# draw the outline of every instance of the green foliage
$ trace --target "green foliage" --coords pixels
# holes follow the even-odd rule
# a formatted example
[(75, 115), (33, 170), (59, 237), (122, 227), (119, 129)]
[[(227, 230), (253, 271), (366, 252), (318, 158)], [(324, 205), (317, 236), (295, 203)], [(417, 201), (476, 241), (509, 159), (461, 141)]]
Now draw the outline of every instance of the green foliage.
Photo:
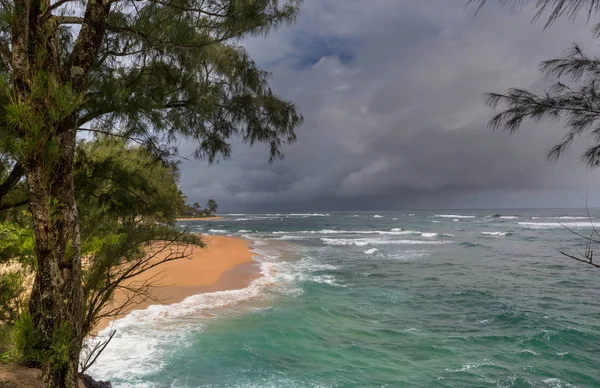
[(7, 221), (0, 222), (0, 263), (8, 261), (12, 259), (27, 265), (32, 265), (34, 260), (34, 235), (30, 226), (25, 226), (21, 225), (17, 222), (7, 220)]
[(215, 200), (213, 199), (209, 199), (207, 203), (207, 209), (211, 214), (216, 212), (218, 208), (218, 206)]
[(13, 271), (9, 272), (6, 272), (0, 275), (0, 324), (14, 324), (20, 313), (24, 310), (26, 298), (25, 297), (27, 289), (24, 280), (24, 271)]
[(69, 322), (62, 322), (57, 330), (53, 331), (51, 344), (47, 356), (49, 363), (54, 370), (56, 370), (68, 364), (75, 337), (73, 329), (73, 325)]
[(12, 349), (12, 326), (4, 323), (0, 323), (0, 362), (5, 362), (1, 360), (5, 360), (7, 361), (10, 357), (10, 349)]
[(14, 358), (19, 363), (30, 366), (39, 366), (42, 362), (44, 358), (38, 346), (37, 333), (31, 318), (29, 312), (23, 312), (16, 321), (12, 332), (13, 336)]

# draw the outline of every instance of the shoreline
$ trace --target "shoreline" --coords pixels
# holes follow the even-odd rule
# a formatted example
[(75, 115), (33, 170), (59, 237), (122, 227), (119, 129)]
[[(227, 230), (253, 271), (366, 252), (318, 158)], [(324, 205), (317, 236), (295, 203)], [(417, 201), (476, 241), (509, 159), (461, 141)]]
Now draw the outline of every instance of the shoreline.
[(212, 216), (210, 217), (197, 217), (181, 218), (177, 218), (176, 220), (177, 222), (188, 221), (215, 221), (222, 220), (225, 218), (221, 216)]
[[(133, 279), (134, 283), (157, 279), (151, 290), (152, 299), (141, 300), (118, 317), (114, 317), (101, 320), (94, 330), (94, 335), (98, 333), (133, 311), (143, 310), (152, 305), (169, 305), (181, 302), (188, 297), (199, 294), (242, 289), (248, 287), (252, 281), (260, 276), (260, 271), (258, 265), (253, 259), (254, 253), (250, 251), (250, 241), (237, 237), (202, 235), (202, 241), (206, 244), (205, 248), (194, 247), (191, 251), (189, 259), (181, 259), (165, 263), (150, 270)], [(121, 303), (128, 297), (123, 291), (116, 291), (114, 297), (115, 303)]]

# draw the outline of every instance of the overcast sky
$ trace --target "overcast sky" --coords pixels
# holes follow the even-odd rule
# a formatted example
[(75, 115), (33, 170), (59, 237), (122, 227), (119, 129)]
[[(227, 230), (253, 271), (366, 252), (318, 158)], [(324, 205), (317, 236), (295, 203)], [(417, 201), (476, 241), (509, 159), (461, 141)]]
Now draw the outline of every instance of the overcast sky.
[[(574, 22), (564, 19), (543, 32), (543, 23), (531, 24), (532, 9), (512, 10), (498, 7), (493, 0), (474, 18), (474, 8), (465, 8), (466, 0), (306, 0), (295, 26), (281, 28), (266, 38), (256, 38), (243, 43), (259, 65), (272, 73), (271, 84), (275, 92), (295, 102), (305, 119), (296, 144), (284, 147), (285, 160), (269, 165), (267, 147), (235, 144), (231, 158), (211, 166), (202, 161), (190, 160), (182, 163), (182, 188), (191, 202), (215, 198), (224, 212), (331, 210), (386, 210), (418, 208), (583, 207), (587, 196), (591, 205), (600, 205), (600, 170), (591, 171), (577, 161), (585, 138), (556, 164), (546, 163), (547, 150), (560, 139), (565, 130), (555, 123), (527, 124), (515, 135), (488, 130), (486, 124), (492, 114), (481, 102), (483, 92), (523, 86), (539, 92), (544, 82), (536, 68), (540, 61), (559, 55), (574, 42), (580, 43), (591, 53), (597, 53), (598, 48), (583, 17)], [(181, 155), (192, 153), (192, 147), (184, 143), (181, 148)]]

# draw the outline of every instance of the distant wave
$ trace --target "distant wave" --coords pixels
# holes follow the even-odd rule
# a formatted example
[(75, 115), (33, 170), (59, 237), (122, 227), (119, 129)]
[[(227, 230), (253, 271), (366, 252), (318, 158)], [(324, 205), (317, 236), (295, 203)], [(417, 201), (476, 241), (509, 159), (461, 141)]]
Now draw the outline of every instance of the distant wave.
[(237, 233), (249, 233), (253, 232), (250, 230), (246, 230), (242, 229), (237, 231), (239, 232)]
[(379, 215), (375, 215), (372, 217), (377, 218), (383, 218), (383, 216)]
[(517, 219), (520, 217), (518, 216), (501, 216), (498, 218), (503, 219)]
[(456, 218), (458, 219), (463, 218), (467, 219), (476, 218), (476, 216), (464, 215), (450, 215), (441, 214), (437, 215), (434, 215), (434, 217), (445, 218)]
[(463, 242), (459, 244), (460, 246), (468, 248), (473, 248), (482, 246), (481, 244), (470, 242)]
[(227, 230), (219, 229), (210, 229), (209, 232), (212, 233), (228, 233), (228, 231)]
[(353, 239), (347, 239), (339, 238), (341, 239), (329, 238), (320, 238), (326, 245), (340, 246), (353, 245), (357, 246), (378, 245), (436, 245), (450, 243), (450, 241), (434, 241), (412, 240), (396, 240), (374, 239), (365, 238)]
[[(437, 237), (442, 236), (453, 237), (453, 235), (449, 234), (429, 232), (424, 232), (412, 230), (405, 230), (401, 228), (395, 228), (388, 231), (386, 230), (332, 230), (326, 229), (314, 231), (275, 231), (271, 234), (278, 235), (285, 235), (292, 238), (294, 234), (308, 235), (306, 234), (325, 235), (334, 235), (338, 234), (349, 235), (357, 234), (372, 235), (392, 235), (390, 236), (399, 235), (397, 236), (406, 235), (419, 235), (423, 237)], [(303, 236), (298, 236), (299, 240), (303, 238)]]
[(282, 213), (268, 213), (270, 214), (266, 214), (266, 216), (273, 217), (327, 217), (331, 215), (329, 214), (317, 213), (288, 213), (290, 214)]
[(379, 251), (377, 248), (374, 248), (364, 251), (365, 254), (370, 255), (375, 253)]
[(577, 216), (560, 216), (562, 217), (558, 217), (558, 219), (579, 220), (586, 219), (590, 218), (589, 217)]
[(252, 219), (248, 218), (239, 218), (235, 219), (235, 221), (249, 221)]
[(496, 232), (481, 232), (481, 234), (489, 236), (504, 236), (511, 235), (511, 233), (509, 232), (502, 232), (498, 231)]
[[(544, 229), (569, 228), (592, 228), (592, 223), (588, 222), (567, 222), (563, 223), (557, 222), (547, 222), (543, 223), (531, 222), (520, 222), (517, 224), (525, 228), (534, 229)], [(596, 227), (600, 227), (600, 223), (594, 223), (593, 226)]]
[(309, 217), (326, 217), (330, 216), (330, 214), (314, 213), (293, 213), (288, 215), (292, 216)]

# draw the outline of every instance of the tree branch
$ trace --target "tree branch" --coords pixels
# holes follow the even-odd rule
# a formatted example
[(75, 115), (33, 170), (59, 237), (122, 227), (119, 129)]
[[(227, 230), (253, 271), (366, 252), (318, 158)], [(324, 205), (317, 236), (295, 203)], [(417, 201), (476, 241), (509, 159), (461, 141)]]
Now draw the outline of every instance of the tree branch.
[(0, 185), (0, 200), (13, 189), (16, 184), (20, 181), (24, 174), (24, 171), (20, 163), (16, 163), (6, 180)]
[(83, 24), (85, 20), (84, 19), (84, 18), (73, 16), (52, 16), (52, 20), (55, 20), (59, 25), (66, 24)]

